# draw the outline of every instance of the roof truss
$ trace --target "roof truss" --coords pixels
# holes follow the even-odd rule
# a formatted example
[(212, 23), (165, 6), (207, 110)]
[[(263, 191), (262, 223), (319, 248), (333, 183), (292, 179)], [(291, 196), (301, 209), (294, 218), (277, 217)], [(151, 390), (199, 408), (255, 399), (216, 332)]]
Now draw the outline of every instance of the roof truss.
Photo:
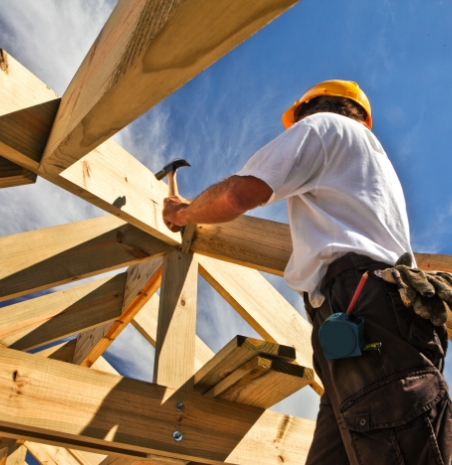
[[(34, 181), (36, 174), (113, 215), (0, 238), (0, 300), (6, 300), (127, 266), (127, 272), (12, 305), (0, 311), (0, 405), (5, 414), (0, 417), (0, 464), (22, 465), (26, 447), (41, 464), (124, 465), (143, 463), (166, 464), (206, 463), (267, 464), (304, 464), (315, 424), (311, 421), (271, 412), (265, 409), (308, 383), (320, 394), (323, 388), (311, 369), (310, 326), (256, 270), (282, 275), (292, 250), (289, 225), (244, 216), (228, 224), (192, 226), (183, 239), (166, 229), (161, 219), (161, 209), (168, 187), (110, 137), (292, 5), (297, 0), (218, 0), (212, 3), (201, 0), (120, 0), (62, 98), (0, 49), (0, 188)], [(196, 309), (196, 286), (198, 271), (267, 342), (236, 338), (216, 355), (195, 335)], [(119, 377), (101, 355), (128, 324), (132, 323), (156, 349), (155, 384)], [(416, 254), (420, 267), (452, 271), (452, 258), (446, 255)], [(21, 352), (75, 334), (77, 338), (34, 355)], [(175, 431), (182, 432), (182, 441), (174, 441)], [(284, 383), (285, 390), (273, 388)], [(161, 285), (161, 298), (155, 293)]]

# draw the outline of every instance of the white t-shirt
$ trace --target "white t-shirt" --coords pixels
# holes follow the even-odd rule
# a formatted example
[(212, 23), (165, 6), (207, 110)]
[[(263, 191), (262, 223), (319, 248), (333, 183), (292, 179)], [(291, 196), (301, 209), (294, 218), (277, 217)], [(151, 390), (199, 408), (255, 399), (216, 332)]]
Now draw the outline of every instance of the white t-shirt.
[(381, 145), (374, 135), (361, 124), (347, 117), (331, 113), (317, 113), (302, 120), (257, 152), (236, 175), (257, 177), (266, 182), (274, 191), (269, 203), (287, 199), (293, 246), (293, 252), (285, 271), (285, 281), (293, 290), (308, 292), (313, 306), (318, 308), (325, 298), (318, 290), (330, 262), (351, 251), (366, 255), (376, 260), (392, 264), (405, 252), (411, 252), (409, 228), (403, 191), (393, 167)]

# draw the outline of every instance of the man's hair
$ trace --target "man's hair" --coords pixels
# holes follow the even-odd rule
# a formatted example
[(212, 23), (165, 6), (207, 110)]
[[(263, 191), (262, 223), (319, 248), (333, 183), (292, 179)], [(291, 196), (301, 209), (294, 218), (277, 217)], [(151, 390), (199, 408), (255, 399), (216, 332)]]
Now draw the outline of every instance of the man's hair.
[(350, 118), (356, 121), (361, 122), (366, 121), (367, 113), (361, 106), (350, 99), (342, 97), (324, 96), (320, 96), (312, 99), (308, 102), (301, 105), (297, 113), (296, 121), (319, 112), (330, 112), (339, 114)]

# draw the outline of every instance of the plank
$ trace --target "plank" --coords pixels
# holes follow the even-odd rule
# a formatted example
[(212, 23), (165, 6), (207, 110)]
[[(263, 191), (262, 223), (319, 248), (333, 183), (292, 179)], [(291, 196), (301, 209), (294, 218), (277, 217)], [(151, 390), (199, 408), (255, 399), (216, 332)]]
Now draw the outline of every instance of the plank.
[(121, 315), (126, 277), (125, 272), (112, 277), (106, 278), (61, 291), (53, 293), (0, 308), (0, 344), (18, 350), (27, 350), (47, 344), (112, 321)]
[(233, 221), (214, 225), (198, 225), (195, 238), (191, 246), (191, 251), (204, 255), (253, 268), (282, 276), (285, 268), (292, 252), (292, 245), (289, 225), (247, 216), (242, 216)]
[(293, 348), (238, 335), (234, 338), (225, 346), (210, 360), (199, 370), (195, 373), (194, 380), (194, 390), (201, 394), (205, 393), (225, 378), (258, 355), (269, 355), (291, 361), (295, 360), (296, 354)]
[(139, 228), (173, 245), (180, 243), (179, 235), (171, 232), (165, 227), (161, 218), (161, 207), (167, 192), (167, 186), (164, 182), (156, 180), (153, 173), (126, 151), (110, 139), (80, 160), (61, 176), (53, 177), (39, 170), (39, 165), (56, 113), (60, 101), (59, 97), (40, 80), (4, 51), (0, 52), (8, 61), (7, 72), (0, 69), (0, 155), (95, 205), (121, 218)]
[[(172, 389), (132, 379), (123, 378), (9, 349), (1, 349), (0, 364), (0, 430), (3, 436), (14, 437), (100, 453), (143, 458), (148, 454), (212, 464), (225, 462), (239, 464), (299, 464), (304, 462), (312, 437), (314, 422), (250, 406), (207, 397), (187, 392), (174, 392), (167, 402), (162, 401)], [(183, 440), (178, 442), (173, 439), (174, 430), (182, 431)], [(175, 407), (175, 401), (183, 402), (185, 408), (181, 413)]]
[(217, 0), (211, 3), (200, 0), (174, 0), (136, 1), (120, 0), (94, 43), (63, 96), (41, 164), (42, 170), (56, 175), (95, 148), (118, 131), (187, 82), (297, 2), (297, 0), (261, 0), (250, 2), (238, 0)]
[(23, 185), (32, 184), (36, 182), (37, 175), (19, 165), (16, 164), (0, 156), (0, 188), (14, 187)]
[[(313, 368), (311, 340), (311, 326), (263, 276), (257, 271), (241, 266), (216, 260), (211, 258), (199, 256), (200, 273), (241, 316), (267, 341), (294, 347), (296, 351), (297, 362), (301, 367)], [(312, 386), (315, 391), (321, 394), (323, 390), (320, 379), (316, 376)]]
[(175, 388), (192, 389), (193, 385), (196, 327), (196, 313), (198, 270), (197, 260), (191, 255), (175, 250), (165, 255), (163, 268), (162, 283), (159, 306), (154, 369), (154, 382), (160, 385)]
[(33, 457), (42, 465), (80, 465), (80, 462), (66, 449), (61, 447), (29, 441), (25, 441), (24, 445)]
[(0, 301), (6, 300), (105, 272), (141, 262), (152, 257), (163, 255), (166, 251), (171, 250), (170, 246), (154, 238), (134, 227), (112, 216), (107, 216), (13, 235), (0, 238), (0, 260), (2, 264), (0, 271)]
[(23, 465), (25, 462), (26, 451), (25, 447), (21, 443), (21, 441), (16, 442), (15, 440), (4, 438), (0, 438), (0, 465)]
[[(151, 299), (147, 302), (134, 318), (131, 323), (151, 345), (155, 347), (157, 334), (157, 326), (159, 302), (159, 296), (155, 293)], [(194, 369), (197, 371), (214, 356), (214, 352), (196, 335), (195, 342), (195, 354)]]
[(313, 371), (281, 360), (261, 356), (257, 356), (233, 372), (208, 391), (205, 395), (261, 408), (269, 408), (309, 384), (313, 379)]
[(452, 272), (452, 256), (450, 255), (433, 254), (423, 253), (414, 253), (417, 264), (420, 269), (427, 271), (439, 271)]
[(73, 363), (78, 365), (90, 367), (103, 353), (111, 344), (144, 305), (160, 287), (162, 262), (162, 258), (157, 258), (128, 268), (121, 313), (115, 321), (95, 328), (91, 330), (80, 333), (77, 339), (74, 354)]

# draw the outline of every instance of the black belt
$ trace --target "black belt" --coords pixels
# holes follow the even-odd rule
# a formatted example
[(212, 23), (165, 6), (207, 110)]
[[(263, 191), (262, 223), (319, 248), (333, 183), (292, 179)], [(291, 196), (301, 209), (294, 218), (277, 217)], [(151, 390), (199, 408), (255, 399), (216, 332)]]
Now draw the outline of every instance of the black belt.
[(355, 252), (350, 252), (333, 261), (328, 267), (327, 272), (325, 276), (322, 281), (321, 287), (323, 287), (336, 276), (341, 273), (348, 270), (355, 268), (356, 269), (365, 271), (368, 265), (376, 265), (375, 269), (379, 268), (383, 269), (393, 266), (391, 265), (377, 261), (367, 256), (354, 253)]

